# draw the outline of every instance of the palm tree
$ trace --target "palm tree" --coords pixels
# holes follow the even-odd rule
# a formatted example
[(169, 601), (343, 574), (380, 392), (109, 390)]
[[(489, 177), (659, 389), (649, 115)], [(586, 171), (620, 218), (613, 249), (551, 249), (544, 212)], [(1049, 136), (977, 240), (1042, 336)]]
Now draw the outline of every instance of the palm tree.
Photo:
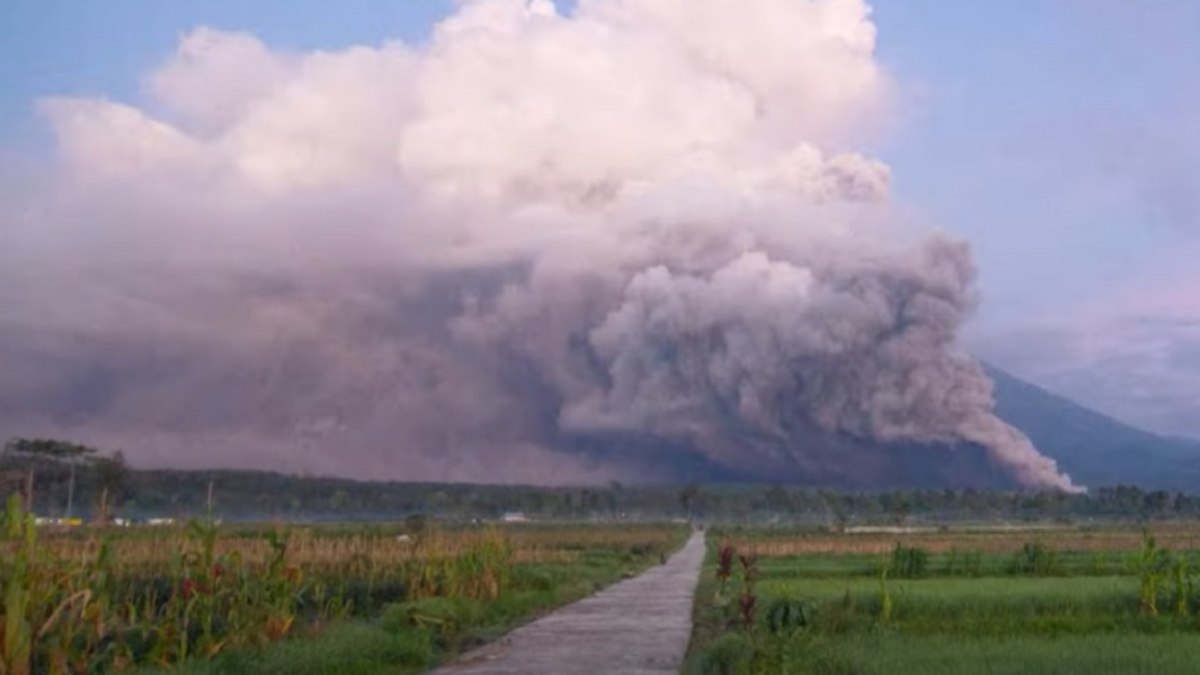
[[(30, 459), (33, 465), (45, 462), (56, 464), (65, 464), (69, 467), (68, 490), (65, 517), (70, 518), (73, 514), (73, 504), (77, 464), (81, 462), (88, 462), (97, 454), (96, 449), (80, 444), (52, 439), (34, 439), (16, 438), (9, 441), (5, 447), (6, 453)], [(27, 499), (32, 507), (32, 485), (33, 467), (31, 465)]]

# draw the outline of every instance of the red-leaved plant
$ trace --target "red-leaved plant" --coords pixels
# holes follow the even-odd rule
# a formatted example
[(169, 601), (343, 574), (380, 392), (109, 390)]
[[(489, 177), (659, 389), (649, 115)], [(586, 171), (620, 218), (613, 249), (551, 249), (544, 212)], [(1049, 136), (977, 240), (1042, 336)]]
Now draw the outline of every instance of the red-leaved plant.
[(739, 608), (743, 624), (747, 631), (752, 629), (756, 615), (757, 605), (757, 598), (755, 592), (755, 584), (758, 576), (757, 561), (757, 555), (753, 553), (739, 555), (739, 560), (742, 566), (743, 576), (743, 586), (742, 593), (739, 599)]
[(727, 542), (723, 542), (720, 547), (718, 554), (718, 564), (716, 572), (716, 576), (721, 584), (720, 590), (723, 595), (727, 581), (732, 575), (735, 550), (733, 546)]

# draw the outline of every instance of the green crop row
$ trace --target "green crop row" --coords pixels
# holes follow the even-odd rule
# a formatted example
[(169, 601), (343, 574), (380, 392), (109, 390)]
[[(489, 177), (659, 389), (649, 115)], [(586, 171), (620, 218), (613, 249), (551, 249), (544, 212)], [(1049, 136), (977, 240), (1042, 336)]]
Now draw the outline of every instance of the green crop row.
[[(1105, 672), (1194, 673), (1194, 660), (1185, 657), (1200, 647), (1200, 573), (1191, 555), (1161, 549), (1147, 532), (1139, 550), (1112, 556), (1121, 563), (1089, 572), (1063, 569), (1087, 558), (1063, 554), (1032, 543), (1011, 554), (970, 555), (991, 572), (963, 575), (948, 573), (949, 561), (962, 561), (962, 553), (931, 554), (919, 548), (897, 545), (889, 553), (874, 556), (813, 554), (765, 558), (746, 570), (721, 562), (741, 558), (727, 542), (713, 547), (696, 597), (695, 630), (685, 672), (711, 674), (786, 673), (1040, 673)], [(1097, 649), (1072, 662), (1072, 650), (1095, 644)], [(1149, 645), (1162, 645), (1161, 651), (1147, 651)], [(1005, 650), (1006, 641), (1023, 647)], [(1098, 558), (1106, 552), (1091, 552), (1087, 557)], [(1128, 664), (1114, 671), (1110, 664)], [(755, 607), (748, 617), (745, 606)]]

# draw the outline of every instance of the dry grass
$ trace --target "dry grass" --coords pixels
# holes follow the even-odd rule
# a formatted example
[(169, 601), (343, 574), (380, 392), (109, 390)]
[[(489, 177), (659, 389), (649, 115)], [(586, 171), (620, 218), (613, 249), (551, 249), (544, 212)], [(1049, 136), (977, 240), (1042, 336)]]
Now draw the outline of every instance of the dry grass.
[[(512, 563), (560, 563), (577, 561), (581, 551), (608, 548), (667, 547), (679, 536), (675, 530), (661, 526), (554, 526), (520, 525), (479, 527), (443, 530), (435, 528), (404, 538), (394, 533), (331, 535), (330, 531), (307, 528), (289, 528), (288, 557), (290, 562), (308, 569), (324, 569), (352, 567), (389, 567), (413, 561), (456, 557), (476, 547), (497, 530), (503, 533), (512, 550)], [(135, 566), (165, 563), (178, 553), (183, 534), (180, 528), (161, 528), (151, 532), (143, 531), (125, 537), (120, 530), (111, 530), (110, 548), (123, 563)], [(231, 535), (217, 541), (217, 555), (238, 552), (249, 565), (263, 563), (271, 556), (271, 547), (263, 537)], [(60, 557), (73, 557), (86, 554), (91, 543), (76, 536), (48, 536), (43, 539), (42, 549)]]

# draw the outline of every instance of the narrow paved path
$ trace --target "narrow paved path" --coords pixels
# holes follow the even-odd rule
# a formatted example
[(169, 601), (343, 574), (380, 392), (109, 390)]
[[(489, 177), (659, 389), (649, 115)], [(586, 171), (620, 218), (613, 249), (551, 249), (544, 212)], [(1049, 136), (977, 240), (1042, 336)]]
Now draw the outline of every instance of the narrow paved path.
[(455, 663), (436, 671), (434, 675), (591, 675), (599, 673), (616, 673), (632, 675), (661, 675), (678, 672), (691, 633), (693, 596), (705, 551), (703, 533), (695, 532), (680, 551), (663, 564), (517, 629), (498, 641), (463, 656)]

